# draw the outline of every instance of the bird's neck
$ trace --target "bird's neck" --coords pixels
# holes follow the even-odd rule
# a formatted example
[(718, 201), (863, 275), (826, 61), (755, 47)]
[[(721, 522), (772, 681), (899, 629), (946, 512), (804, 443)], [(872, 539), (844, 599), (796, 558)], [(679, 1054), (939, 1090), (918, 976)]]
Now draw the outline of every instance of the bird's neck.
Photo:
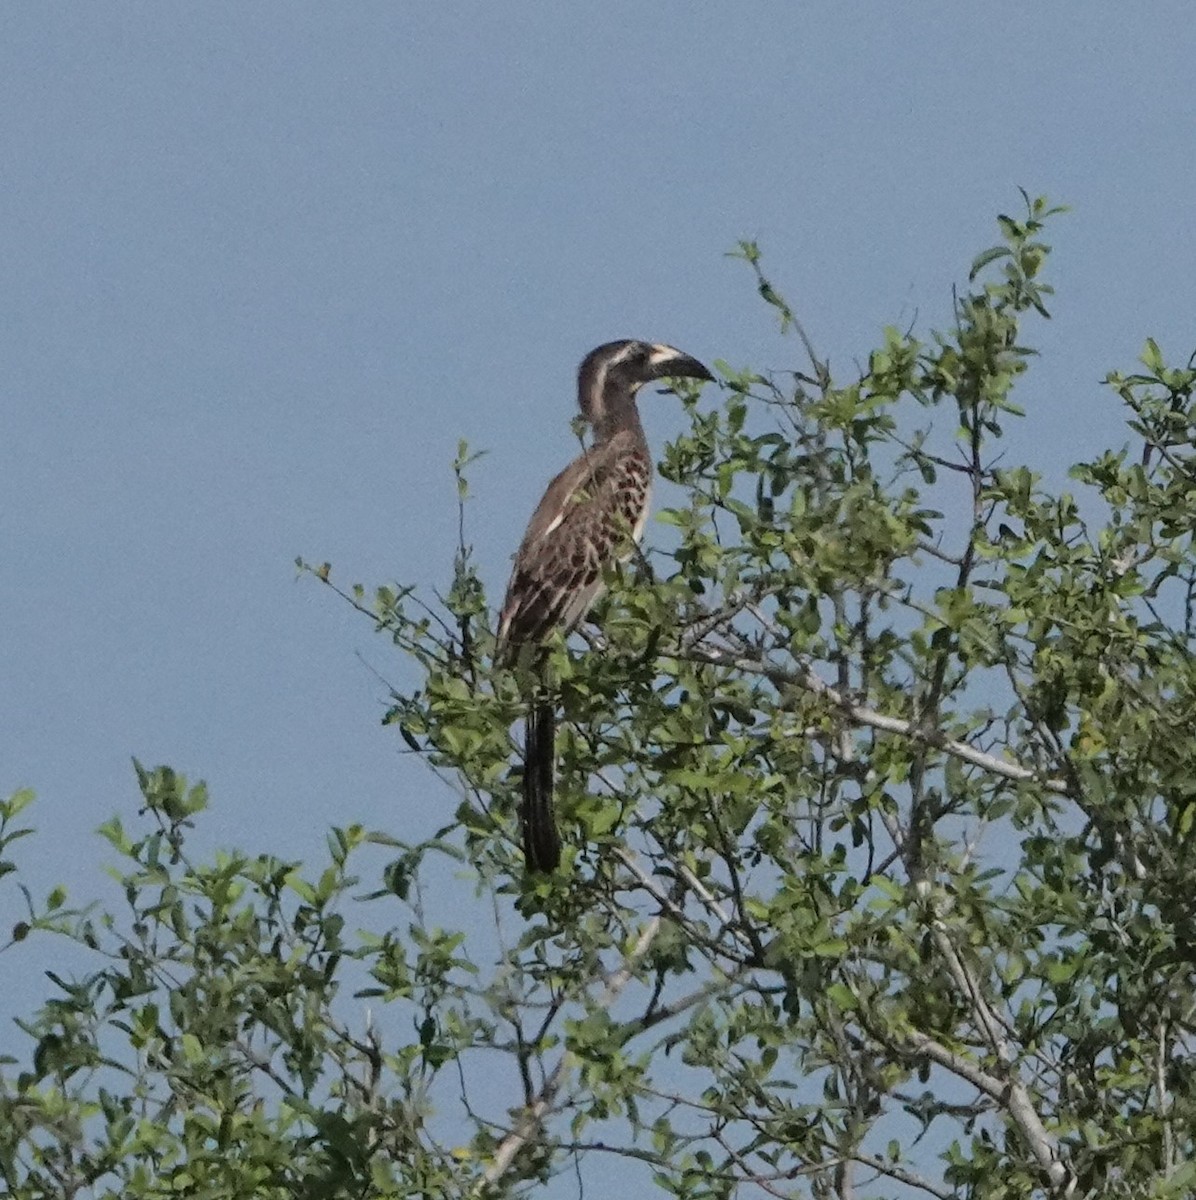
[(645, 437), (634, 395), (623, 389), (610, 389), (604, 392), (601, 403), (592, 420), (596, 444), (602, 444), (612, 439), (616, 434), (626, 431), (631, 433), (637, 441), (644, 442)]

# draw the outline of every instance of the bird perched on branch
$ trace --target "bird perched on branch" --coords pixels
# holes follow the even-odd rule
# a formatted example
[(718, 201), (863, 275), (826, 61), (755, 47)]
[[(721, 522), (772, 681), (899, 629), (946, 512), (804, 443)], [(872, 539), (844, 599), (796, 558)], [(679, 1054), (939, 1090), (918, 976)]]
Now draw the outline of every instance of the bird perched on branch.
[(675, 376), (712, 381), (711, 372), (695, 358), (667, 345), (624, 339), (596, 347), (581, 363), (578, 376), (578, 404), (593, 433), (593, 444), (552, 480), (533, 515), (514, 559), (514, 566), (499, 620), (496, 655), (509, 664), (525, 660), (536, 676), (525, 722), (525, 753), (521, 818), (525, 860), (531, 872), (550, 872), (559, 865), (561, 846), (553, 809), (556, 706), (546, 674), (544, 644), (554, 629), (572, 630), (583, 618), (602, 589), (605, 569), (630, 557), (643, 531), (649, 509), (653, 464), (636, 405), (638, 390), (647, 382)]

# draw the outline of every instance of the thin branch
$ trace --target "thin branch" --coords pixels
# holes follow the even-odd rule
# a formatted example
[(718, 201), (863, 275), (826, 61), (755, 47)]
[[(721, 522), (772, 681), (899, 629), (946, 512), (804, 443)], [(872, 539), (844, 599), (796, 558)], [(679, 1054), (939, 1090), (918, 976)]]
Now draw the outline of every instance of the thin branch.
[(852, 1156), (857, 1162), (910, 1187), (922, 1190), (941, 1200), (955, 1200), (957, 1192), (945, 1188), (918, 1174), (898, 1165), (860, 1151), (854, 1151)]
[[(1072, 1196), (1076, 1180), (1061, 1158), (1057, 1141), (1047, 1131), (1034, 1106), (1028, 1091), (1016, 1072), (1015, 1058), (1004, 1033), (1009, 1027), (991, 1008), (979, 983), (955, 950), (939, 911), (935, 911), (930, 882), (922, 878), (920, 890), (930, 903), (933, 913), (930, 925), (932, 938), (946, 962), (949, 973), (969, 1004), (974, 1019), (1009, 1077), (1003, 1079), (986, 1071), (966, 1055), (953, 1051), (917, 1030), (906, 1033), (907, 1041), (933, 1061), (970, 1083), (999, 1104), (1022, 1134), (1024, 1140), (1052, 1187), (1062, 1196)], [(900, 828), (891, 817), (885, 817), (886, 826), (898, 849), (905, 853), (907, 844)]]
[(952, 902), (939, 891), (936, 896), (930, 880), (915, 877), (914, 864), (908, 863), (909, 842), (900, 826), (891, 814), (882, 811), (881, 818), (920, 895), (927, 901), (931, 911), (930, 932), (956, 986), (966, 999), (978, 1027), (988, 1041), (995, 1055), (1008, 1064), (1012, 1064), (1015, 1058), (1004, 1035), (1013, 1033), (1012, 1023), (990, 1005), (977, 978), (959, 954), (951, 938), (944, 918), (952, 907)]
[(774, 1185), (773, 1180), (788, 1180), (822, 1171), (826, 1164), (820, 1163), (799, 1167), (789, 1172), (777, 1172), (767, 1176), (755, 1171), (732, 1145), (722, 1131), (718, 1131), (713, 1134), (715, 1140), (724, 1150), (741, 1172), (740, 1181), (749, 1182), (768, 1194), (776, 1197), (780, 1200), (789, 1200), (790, 1193)]
[[(234, 1043), (235, 1047), (244, 1058), (256, 1069), (267, 1077), (288, 1097), (295, 1098), (298, 1094), (290, 1082), (278, 1072), (271, 1062), (268, 1057), (257, 1054), (245, 1039), (237, 1039)], [(345, 1079), (352, 1078), (346, 1072)]]
[[(640, 884), (678, 924), (697, 935), (692, 921), (679, 904), (669, 896), (651, 875), (640, 864), (638, 858), (632, 851), (619, 847), (615, 852), (620, 861), (636, 878)], [(720, 924), (721, 928), (711, 942), (717, 944), (723, 931), (731, 932), (744, 948), (755, 953), (756, 948), (750, 938), (722, 908), (718, 902), (701, 883), (682, 867), (681, 873), (693, 891), (710, 913)]]
[(918, 727), (912, 720), (890, 716), (856, 703), (809, 670), (799, 673), (776, 667), (747, 655), (738, 654), (718, 647), (704, 646), (676, 652), (677, 657), (731, 667), (752, 674), (763, 676), (776, 685), (804, 688), (830, 704), (849, 719), (860, 725), (906, 737), (912, 741), (924, 744), (996, 775), (1019, 782), (1036, 782), (1046, 790), (1059, 795), (1071, 794), (1066, 780), (1044, 777), (1038, 772), (1019, 763), (1000, 758), (977, 749), (964, 742), (948, 738), (939, 730)]
[[(546, 1080), (534, 1101), (525, 1111), (516, 1128), (499, 1144), (475, 1194), (480, 1195), (486, 1186), (494, 1183), (506, 1174), (519, 1151), (536, 1138), (556, 1108), (559, 1093), (568, 1071), (570, 1056), (566, 1050)], [(633, 977), (636, 968), (649, 949), (661, 926), (661, 918), (655, 916), (644, 927), (637, 941), (619, 969), (608, 976), (598, 1005), (608, 1009)]]
[(855, 1193), (852, 1170), (854, 1158), (843, 1158), (835, 1169), (835, 1186), (841, 1200), (854, 1200)]
[(961, 566), (962, 562), (961, 556), (951, 554), (921, 538), (917, 543), (917, 550), (957, 568)]
[(1073, 1196), (1076, 1180), (1061, 1158), (1057, 1141), (1046, 1129), (1036, 1111), (1024, 1085), (1017, 1079), (1004, 1080), (986, 1071), (966, 1055), (951, 1050), (927, 1035), (911, 1029), (904, 1035), (908, 1046), (972, 1085), (995, 1101), (1007, 1112), (1052, 1188), (1065, 1197)]
[(619, 1029), (625, 1032), (625, 1036), (629, 1040), (675, 1017), (725, 989), (731, 984), (736, 982), (743, 969), (740, 969), (700, 987), (667, 1004), (658, 1006), (647, 1012), (643, 1016), (624, 1023)]
[(1163, 1136), (1163, 1147), (1164, 1153), (1163, 1172), (1165, 1177), (1172, 1172), (1175, 1162), (1170, 1105), (1166, 1081), (1167, 1037), (1167, 1024), (1165, 1019), (1160, 1019), (1157, 1032), (1156, 1080), (1155, 1078), (1156, 1099)]

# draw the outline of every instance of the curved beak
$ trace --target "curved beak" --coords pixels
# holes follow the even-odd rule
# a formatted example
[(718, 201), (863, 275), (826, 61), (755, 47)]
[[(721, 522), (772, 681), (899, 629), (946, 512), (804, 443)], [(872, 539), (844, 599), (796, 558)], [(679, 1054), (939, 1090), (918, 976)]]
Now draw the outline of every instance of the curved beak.
[(652, 348), (649, 360), (655, 378), (674, 378), (685, 377), (708, 381), (713, 381), (714, 377), (707, 367), (694, 357), (668, 345), (656, 344)]

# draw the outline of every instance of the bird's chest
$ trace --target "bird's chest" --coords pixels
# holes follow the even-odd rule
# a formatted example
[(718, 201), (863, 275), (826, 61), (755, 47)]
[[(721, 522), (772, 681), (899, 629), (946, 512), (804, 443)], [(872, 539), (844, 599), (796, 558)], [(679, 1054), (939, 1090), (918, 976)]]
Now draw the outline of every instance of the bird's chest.
[(642, 538), (650, 510), (652, 466), (649, 456), (635, 451), (623, 459), (612, 490), (612, 501), (607, 531), (612, 541), (622, 542), (620, 558), (628, 556), (634, 543), (638, 543)]

